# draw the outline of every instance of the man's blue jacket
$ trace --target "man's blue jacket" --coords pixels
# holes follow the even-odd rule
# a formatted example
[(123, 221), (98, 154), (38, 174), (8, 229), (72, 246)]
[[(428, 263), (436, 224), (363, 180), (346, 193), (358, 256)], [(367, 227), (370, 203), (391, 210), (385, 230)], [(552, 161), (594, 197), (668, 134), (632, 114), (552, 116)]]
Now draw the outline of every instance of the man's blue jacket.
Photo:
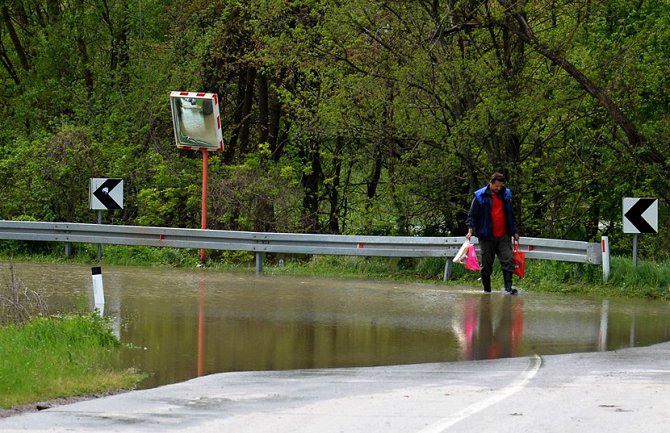
[[(493, 240), (491, 214), (492, 200), (490, 188), (487, 184), (486, 186), (476, 191), (475, 192), (466, 222), (468, 227), (473, 229), (473, 235), (480, 239), (489, 240)], [(515, 222), (511, 201), (511, 189), (505, 188), (504, 192), (498, 195), (503, 201), (503, 208), (505, 213), (507, 230), (507, 234), (511, 236), (517, 233), (517, 228)]]

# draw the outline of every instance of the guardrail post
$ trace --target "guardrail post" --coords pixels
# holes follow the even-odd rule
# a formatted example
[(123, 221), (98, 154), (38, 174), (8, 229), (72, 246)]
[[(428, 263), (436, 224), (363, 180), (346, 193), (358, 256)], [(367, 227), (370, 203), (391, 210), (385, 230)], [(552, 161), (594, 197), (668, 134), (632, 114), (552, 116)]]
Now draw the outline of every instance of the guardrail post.
[(72, 245), (70, 242), (66, 242), (65, 245), (65, 252), (66, 258), (71, 258), (72, 256)]
[(443, 281), (446, 281), (450, 279), (450, 276), (452, 271), (452, 267), (453, 263), (452, 258), (448, 257), (446, 257), (446, 261), (444, 270)]
[(263, 266), (263, 259), (264, 253), (260, 252), (256, 252), (255, 255), (256, 275), (256, 276), (260, 276), (262, 274)]
[(603, 271), (603, 282), (607, 282), (609, 277), (610, 271), (610, 250), (608, 236), (602, 236), (601, 239), (602, 261)]

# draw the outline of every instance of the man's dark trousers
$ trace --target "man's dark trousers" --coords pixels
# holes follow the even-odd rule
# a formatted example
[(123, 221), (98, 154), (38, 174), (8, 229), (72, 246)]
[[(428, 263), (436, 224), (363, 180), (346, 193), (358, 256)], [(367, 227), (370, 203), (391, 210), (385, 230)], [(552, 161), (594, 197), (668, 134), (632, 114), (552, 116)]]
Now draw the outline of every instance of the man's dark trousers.
[(479, 240), (480, 250), (482, 258), (481, 276), (483, 281), (490, 281), (490, 277), (493, 271), (493, 267), (495, 256), (499, 259), (504, 274), (512, 275), (515, 269), (512, 250), (512, 241), (509, 235), (504, 236), (490, 240)]

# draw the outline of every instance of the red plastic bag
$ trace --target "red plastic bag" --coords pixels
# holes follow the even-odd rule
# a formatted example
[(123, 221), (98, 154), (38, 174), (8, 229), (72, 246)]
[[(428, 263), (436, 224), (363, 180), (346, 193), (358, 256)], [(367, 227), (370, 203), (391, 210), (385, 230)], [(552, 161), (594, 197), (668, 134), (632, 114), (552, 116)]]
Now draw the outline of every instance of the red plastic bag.
[(465, 268), (472, 271), (480, 271), (480, 266), (477, 257), (475, 247), (473, 244), (470, 244), (468, 248), (468, 252), (467, 256), (465, 260)]
[(525, 273), (525, 252), (520, 251), (519, 244), (515, 242), (513, 249), (513, 258), (515, 267), (514, 274), (520, 277), (524, 277)]

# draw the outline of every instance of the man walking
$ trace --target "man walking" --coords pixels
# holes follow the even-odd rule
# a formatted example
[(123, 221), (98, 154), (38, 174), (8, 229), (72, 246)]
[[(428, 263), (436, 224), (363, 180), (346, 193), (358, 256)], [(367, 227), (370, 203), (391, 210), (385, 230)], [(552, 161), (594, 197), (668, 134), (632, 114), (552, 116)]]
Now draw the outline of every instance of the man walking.
[(491, 276), (496, 254), (502, 267), (505, 291), (509, 294), (517, 295), (517, 290), (512, 287), (512, 280), (515, 267), (513, 259), (512, 240), (519, 242), (519, 234), (515, 223), (511, 201), (511, 191), (505, 187), (506, 179), (502, 173), (493, 173), (488, 184), (475, 192), (467, 219), (468, 232), (465, 239), (469, 240), (473, 235), (478, 238), (482, 257), (481, 278), (485, 293), (491, 293)]

